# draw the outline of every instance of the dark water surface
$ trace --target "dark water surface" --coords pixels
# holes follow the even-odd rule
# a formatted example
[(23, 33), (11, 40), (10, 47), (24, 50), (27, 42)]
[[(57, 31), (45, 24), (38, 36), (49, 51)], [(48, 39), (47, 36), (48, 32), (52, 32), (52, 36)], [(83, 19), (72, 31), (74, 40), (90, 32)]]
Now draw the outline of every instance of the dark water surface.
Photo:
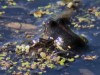
[[(7, 13), (3, 16), (5, 17), (0, 17), (0, 35), (1, 33), (4, 40), (0, 40), (0, 45), (4, 44), (6, 42), (18, 40), (19, 42), (19, 40), (23, 40), (24, 38), (23, 33), (25, 32), (23, 31), (19, 33), (17, 33), (13, 30), (15, 29), (10, 28), (5, 26), (5, 24), (12, 22), (26, 23), (27, 24), (37, 25), (38, 28), (39, 26), (44, 19), (45, 21), (45, 15), (44, 17), (40, 19), (40, 21), (33, 17), (34, 16), (29, 16), (30, 11), (34, 11), (40, 6), (45, 6), (49, 4), (50, 3), (54, 4), (54, 3), (59, 0), (36, 0), (32, 2), (28, 2), (25, 0), (14, 0), (17, 2), (17, 6), (8, 6), (10, 7), (6, 9), (2, 9), (1, 6), (6, 4), (8, 4), (4, 2), (0, 2), (0, 11), (4, 11)], [(81, 58), (72, 63), (71, 64), (69, 67), (66, 67), (59, 70), (55, 70), (47, 69), (47, 73), (43, 75), (100, 75), (100, 18), (96, 18), (95, 27), (90, 29), (75, 30), (77, 33), (84, 34), (87, 38), (89, 41), (89, 48), (87, 52), (85, 52), (85, 54), (92, 55), (97, 55), (98, 57), (97, 59), (92, 61), (88, 61), (81, 59)], [(98, 0), (83, 0), (84, 6), (84, 8), (88, 9), (89, 8), (95, 6), (100, 8), (100, 3), (99, 3), (100, 1), (96, 2)], [(4, 75), (2, 70), (1, 72), (0, 70), (0, 75)], [(16, 35), (18, 36), (14, 36), (14, 34)], [(36, 29), (39, 30), (39, 28)], [(96, 34), (96, 36), (93, 35)], [(35, 31), (30, 31), (33, 32)], [(98, 27), (99, 29), (97, 29)]]

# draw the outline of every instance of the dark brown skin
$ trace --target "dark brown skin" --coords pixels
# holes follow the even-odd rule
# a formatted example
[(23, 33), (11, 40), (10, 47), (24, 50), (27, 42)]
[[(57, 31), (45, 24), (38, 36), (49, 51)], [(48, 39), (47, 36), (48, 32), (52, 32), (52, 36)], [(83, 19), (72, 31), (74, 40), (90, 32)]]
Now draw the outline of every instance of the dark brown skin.
[(66, 19), (64, 19), (60, 18), (56, 21), (50, 20), (48, 24), (46, 26), (46, 32), (47, 36), (52, 37), (53, 37), (54, 40), (57, 40), (58, 37), (62, 38), (63, 44), (62, 42), (61, 47), (64, 49), (68, 49), (68, 46), (70, 46), (72, 50), (73, 49), (77, 47), (81, 47), (85, 45), (86, 44), (84, 40), (82, 39), (70, 29), (67, 25), (68, 23), (69, 25), (69, 20), (68, 22), (64, 20)]
[(64, 50), (73, 49), (78, 48), (76, 47), (81, 47), (87, 44), (86, 43), (86, 42), (71, 30), (68, 25), (71, 24), (70, 19), (71, 15), (73, 14), (74, 10), (75, 9), (71, 8), (69, 9), (62, 14), (61, 14), (60, 18), (59, 16), (56, 20), (51, 19), (50, 21), (49, 19), (49, 22), (45, 24), (45, 35), (49, 36), (47, 37), (52, 37), (54, 40), (59, 41), (59, 37), (62, 41), (60, 41), (60, 45)]

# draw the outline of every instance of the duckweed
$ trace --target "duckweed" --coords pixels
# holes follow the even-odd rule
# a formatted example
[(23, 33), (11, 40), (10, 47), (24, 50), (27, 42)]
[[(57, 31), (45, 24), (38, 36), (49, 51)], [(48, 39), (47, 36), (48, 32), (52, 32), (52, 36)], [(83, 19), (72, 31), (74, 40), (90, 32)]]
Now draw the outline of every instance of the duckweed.
[(60, 65), (64, 65), (66, 60), (65, 58), (62, 58), (59, 62)]
[(98, 17), (100, 17), (100, 12), (95, 12), (95, 16)]
[(48, 64), (47, 66), (52, 69), (56, 67), (55, 66), (54, 64)]
[(74, 62), (76, 60), (73, 58), (68, 58), (69, 63), (70, 62)]
[[(1, 62), (5, 64), (0, 65), (6, 67), (11, 67), (10, 70), (11, 71), (13, 72), (14, 67), (18, 68), (16, 69), (22, 72), (25, 71), (30, 71), (31, 69), (34, 70), (39, 70), (41, 71), (37, 73), (45, 73), (46, 71), (46, 67), (53, 69), (57, 68), (56, 67), (56, 65), (63, 66), (65, 65), (66, 61), (67, 61), (66, 56), (64, 57), (57, 55), (57, 53), (55, 52), (59, 51), (58, 49), (54, 51), (52, 51), (51, 46), (51, 45), (46, 48), (45, 46), (44, 45), (47, 45), (43, 42), (41, 42), (40, 45), (36, 43), (34, 45), (32, 44), (33, 45), (23, 44), (18, 45), (17, 43), (12, 45), (15, 45), (15, 57), (11, 57), (9, 56), (10, 52), (9, 50), (8, 53), (4, 53), (4, 51), (3, 54), (0, 54), (0, 61), (3, 61)], [(10, 48), (7, 46), (12, 46), (11, 43), (7, 43), (4, 45), (8, 47), (6, 48)], [(4, 63), (6, 62), (1, 60), (6, 59), (7, 63)], [(41, 45), (42, 45), (45, 47), (40, 48), (42, 47), (40, 46)], [(18, 62), (14, 61), (16, 60), (20, 61)], [(72, 61), (72, 60), (73, 59), (69, 60)], [(6, 68), (5, 68), (6, 70), (8, 69)], [(46, 41), (48, 40), (43, 40)], [(12, 52), (11, 55), (13, 54)], [(17, 71), (16, 74), (18, 73)], [(36, 47), (38, 46), (38, 48)], [(5, 50), (1, 50), (3, 51)], [(12, 68), (11, 66), (12, 64)], [(27, 74), (26, 72), (25, 74)], [(73, 57), (74, 59), (74, 56)], [(12, 63), (9, 63), (10, 62)], [(19, 66), (16, 66), (17, 65)]]
[(3, 8), (4, 9), (5, 9), (9, 6), (5, 5), (1, 7)]
[(40, 55), (43, 59), (46, 58), (46, 53), (45, 52), (41, 52)]

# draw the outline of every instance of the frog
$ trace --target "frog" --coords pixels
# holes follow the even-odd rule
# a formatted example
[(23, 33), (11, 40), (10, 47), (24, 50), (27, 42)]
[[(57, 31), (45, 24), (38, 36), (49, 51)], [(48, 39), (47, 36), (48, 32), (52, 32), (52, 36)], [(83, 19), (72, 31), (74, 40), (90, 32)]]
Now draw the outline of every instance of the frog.
[(80, 1), (74, 0), (74, 2), (70, 3), (68, 3), (72, 5), (67, 5), (69, 8), (63, 12), (61, 12), (63, 13), (59, 15), (61, 16), (56, 16), (58, 17), (54, 19), (52, 18), (49, 19), (48, 22), (45, 23), (44, 28), (45, 26), (44, 35), (47, 37), (45, 38), (49, 38), (53, 40), (54, 40), (54, 45), (59, 49), (64, 51), (67, 50), (75, 49), (86, 46), (88, 42), (88, 40), (84, 37), (79, 35), (74, 32), (73, 31), (69, 26), (71, 23), (70, 17), (72, 16), (73, 12), (77, 10), (80, 4)]

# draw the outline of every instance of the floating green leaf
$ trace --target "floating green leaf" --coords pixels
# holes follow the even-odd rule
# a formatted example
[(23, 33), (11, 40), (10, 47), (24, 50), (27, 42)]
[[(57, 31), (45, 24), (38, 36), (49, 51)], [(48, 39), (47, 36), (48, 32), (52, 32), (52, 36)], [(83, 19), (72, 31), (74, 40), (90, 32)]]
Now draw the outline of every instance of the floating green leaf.
[(22, 66), (26, 66), (30, 64), (29, 62), (24, 62), (23, 61)]
[(95, 16), (98, 17), (99, 16), (100, 18), (100, 12), (95, 12)]
[(62, 58), (59, 62), (60, 65), (64, 65), (66, 60), (65, 58)]
[(69, 63), (70, 62), (74, 62), (75, 59), (73, 58), (68, 58)]
[(52, 69), (56, 67), (55, 66), (54, 64), (48, 64), (47, 66)]
[(16, 4), (16, 2), (13, 2), (12, 5), (15, 6)]
[(6, 56), (5, 52), (4, 54), (3, 52), (1, 55), (0, 53), (0, 57), (2, 57)]
[(0, 57), (0, 60), (4, 59), (4, 57)]
[(45, 52), (41, 52), (40, 55), (43, 59), (46, 58), (46, 53)]
[(5, 9), (9, 6), (5, 5), (1, 7), (3, 8), (4, 9)]

